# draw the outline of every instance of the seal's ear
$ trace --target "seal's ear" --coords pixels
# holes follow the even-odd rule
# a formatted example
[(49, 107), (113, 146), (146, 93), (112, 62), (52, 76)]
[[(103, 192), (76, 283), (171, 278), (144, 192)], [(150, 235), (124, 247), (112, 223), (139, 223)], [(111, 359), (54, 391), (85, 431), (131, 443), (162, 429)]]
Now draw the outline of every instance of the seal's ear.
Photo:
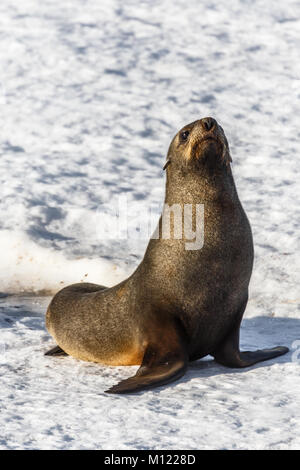
[(228, 142), (226, 137), (224, 134), (224, 142), (222, 155), (222, 159), (226, 166), (230, 166), (229, 165), (232, 161), (232, 159), (230, 153)]
[(171, 162), (171, 159), (167, 159), (167, 160), (163, 168), (163, 170), (165, 170)]
[(229, 172), (230, 170), (230, 164), (232, 161), (231, 155), (230, 154), (228, 146), (226, 149), (225, 147), (222, 154), (222, 158), (224, 165), (225, 163), (226, 171)]
[(225, 151), (225, 156), (224, 161), (225, 159), (226, 165), (228, 165), (232, 162), (232, 158), (230, 154), (229, 149), (227, 149), (226, 153)]

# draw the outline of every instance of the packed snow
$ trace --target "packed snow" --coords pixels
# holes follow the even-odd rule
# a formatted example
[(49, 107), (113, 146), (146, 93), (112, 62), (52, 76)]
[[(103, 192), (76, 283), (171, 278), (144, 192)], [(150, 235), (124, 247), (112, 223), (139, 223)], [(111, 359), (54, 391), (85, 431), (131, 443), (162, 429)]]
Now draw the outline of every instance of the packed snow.
[[(280, 4), (272, 0), (178, 1), (56, 0), (2, 0), (0, 6), (0, 104), (1, 108), (0, 209), (1, 268), (0, 273), (0, 449), (300, 449), (300, 385), (299, 248), (300, 62), (300, 3), (292, 0)], [(45, 311), (53, 293), (69, 283), (87, 281), (110, 286), (125, 278), (140, 263), (148, 238), (101, 237), (101, 223), (104, 205), (117, 205), (119, 195), (126, 196), (129, 206), (140, 212), (163, 201), (165, 180), (162, 168), (170, 140), (181, 126), (205, 116), (213, 116), (220, 122), (227, 135), (231, 149), (234, 175), (239, 194), (252, 226), (256, 255), (249, 300), (242, 327), (241, 346), (246, 350), (285, 344), (291, 349), (289, 354), (244, 370), (226, 369), (208, 358), (192, 363), (186, 375), (175, 383), (133, 396), (106, 395), (103, 390), (135, 372), (135, 367), (109, 367), (78, 361), (70, 357), (50, 358), (42, 354), (55, 344), (45, 328)], [(106, 213), (108, 228), (113, 219), (112, 214)]]

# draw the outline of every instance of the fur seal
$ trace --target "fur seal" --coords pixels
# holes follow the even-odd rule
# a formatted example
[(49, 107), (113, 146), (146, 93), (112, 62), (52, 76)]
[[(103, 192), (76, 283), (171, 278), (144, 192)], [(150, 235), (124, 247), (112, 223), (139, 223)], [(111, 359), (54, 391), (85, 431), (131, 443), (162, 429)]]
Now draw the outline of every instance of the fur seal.
[(69, 354), (76, 358), (108, 365), (141, 365), (136, 374), (106, 391), (110, 393), (129, 393), (164, 384), (178, 379), (185, 373), (189, 362), (211, 354), (219, 364), (230, 367), (245, 367), (287, 353), (289, 348), (280, 346), (270, 349), (241, 352), (239, 348), (239, 333), (241, 320), (248, 300), (248, 286), (253, 266), (253, 243), (250, 225), (238, 197), (230, 166), (231, 159), (227, 140), (221, 126), (212, 118), (203, 118), (187, 125), (177, 133), (170, 144), (166, 164), (167, 174), (165, 204), (193, 205), (204, 204), (204, 243), (201, 249), (186, 250), (186, 235), (180, 239), (159, 237), (150, 241), (141, 264), (128, 279), (111, 288), (85, 283), (74, 284), (59, 291), (52, 300), (47, 311), (46, 326), (58, 345), (46, 354), (51, 355)]

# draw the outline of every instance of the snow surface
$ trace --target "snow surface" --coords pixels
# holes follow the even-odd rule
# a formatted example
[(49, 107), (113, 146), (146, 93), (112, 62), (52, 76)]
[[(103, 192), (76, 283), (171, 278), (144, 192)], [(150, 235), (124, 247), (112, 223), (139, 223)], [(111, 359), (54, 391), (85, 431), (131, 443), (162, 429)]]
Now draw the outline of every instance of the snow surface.
[[(300, 398), (299, 238), (300, 70), (300, 6), (298, 1), (287, 2), (234, 0), (229, 2), (209, 0), (171, 1), (59, 0), (2, 0), (0, 4), (1, 132), (0, 153), (0, 244), (1, 248), (0, 297), (0, 447), (4, 449), (114, 449), (247, 449), (300, 449)], [(42, 355), (54, 343), (45, 329), (44, 312), (51, 297), (42, 297), (41, 293), (51, 294), (64, 285), (82, 280), (108, 285), (118, 282), (133, 270), (142, 257), (147, 241), (100, 239), (99, 234), (99, 211), (104, 204), (126, 194), (129, 203), (143, 206), (161, 203), (164, 192), (163, 162), (170, 140), (181, 126), (210, 114), (222, 124), (230, 143), (236, 184), (253, 229), (256, 257), (250, 292), (250, 298), (242, 328), (241, 347), (248, 349), (282, 344), (291, 347), (290, 354), (245, 370), (225, 369), (208, 359), (193, 363), (184, 377), (176, 383), (134, 396), (108, 396), (102, 392), (121, 379), (132, 375), (137, 368), (113, 368), (77, 361), (72, 358), (49, 358)]]

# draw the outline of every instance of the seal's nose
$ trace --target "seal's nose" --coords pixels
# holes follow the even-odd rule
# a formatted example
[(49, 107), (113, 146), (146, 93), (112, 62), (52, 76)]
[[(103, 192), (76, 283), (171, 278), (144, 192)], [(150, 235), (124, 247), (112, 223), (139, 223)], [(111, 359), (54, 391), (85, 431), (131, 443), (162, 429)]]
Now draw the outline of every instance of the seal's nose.
[(203, 127), (206, 131), (209, 131), (214, 128), (214, 127), (216, 123), (215, 119), (214, 119), (210, 117), (206, 117), (201, 120), (201, 123)]

